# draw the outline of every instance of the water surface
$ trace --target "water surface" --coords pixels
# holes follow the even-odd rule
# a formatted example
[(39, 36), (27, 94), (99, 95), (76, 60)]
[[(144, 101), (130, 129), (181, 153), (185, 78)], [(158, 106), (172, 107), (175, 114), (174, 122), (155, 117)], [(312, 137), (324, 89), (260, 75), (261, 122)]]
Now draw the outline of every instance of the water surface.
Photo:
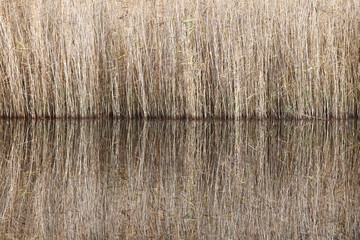
[(344, 122), (267, 122), (249, 121), (245, 122), (111, 121), (0, 121), (0, 234), (6, 239), (335, 239), (358, 239), (360, 226), (359, 179), (360, 135), (359, 122), (354, 121)]

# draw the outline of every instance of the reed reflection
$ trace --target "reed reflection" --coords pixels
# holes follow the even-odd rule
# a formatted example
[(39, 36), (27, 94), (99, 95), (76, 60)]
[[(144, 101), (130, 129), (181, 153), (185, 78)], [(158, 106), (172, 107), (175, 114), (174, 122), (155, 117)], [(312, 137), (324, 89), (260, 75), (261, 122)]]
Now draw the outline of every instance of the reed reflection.
[(359, 235), (359, 177), (360, 134), (357, 122), (202, 122), (84, 121), (39, 121), (35, 122), (13, 121), (1, 121), (0, 127), (0, 231), (5, 238), (28, 239), (121, 239), (125, 238), (200, 239), (357, 239)]

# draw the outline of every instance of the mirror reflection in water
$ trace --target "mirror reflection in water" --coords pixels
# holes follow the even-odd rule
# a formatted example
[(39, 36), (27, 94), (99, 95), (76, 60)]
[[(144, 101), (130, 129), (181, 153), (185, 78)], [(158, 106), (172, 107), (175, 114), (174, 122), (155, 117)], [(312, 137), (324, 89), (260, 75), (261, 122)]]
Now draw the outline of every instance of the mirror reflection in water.
[(360, 136), (359, 123), (355, 121), (339, 122), (315, 122), (307, 121), (289, 122), (245, 121), (241, 122), (123, 121), (0, 121), (0, 231), (6, 239), (161, 239), (358, 239), (360, 226), (359, 217), (359, 174)]

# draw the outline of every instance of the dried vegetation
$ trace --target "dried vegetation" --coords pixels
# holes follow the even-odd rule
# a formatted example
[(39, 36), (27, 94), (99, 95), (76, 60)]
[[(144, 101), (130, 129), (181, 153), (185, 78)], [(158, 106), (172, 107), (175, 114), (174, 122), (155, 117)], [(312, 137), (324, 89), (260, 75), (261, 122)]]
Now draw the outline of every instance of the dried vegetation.
[(0, 116), (39, 118), (83, 117), (174, 118), (198, 119), (207, 118), (341, 118), (358, 117), (360, 110), (360, 2), (356, 0), (298, 0), (294, 1), (280, 0), (246, 1), (194, 0), (99, 0), (81, 1), (67, 0), (11, 1), (1, 0), (0, 5)]

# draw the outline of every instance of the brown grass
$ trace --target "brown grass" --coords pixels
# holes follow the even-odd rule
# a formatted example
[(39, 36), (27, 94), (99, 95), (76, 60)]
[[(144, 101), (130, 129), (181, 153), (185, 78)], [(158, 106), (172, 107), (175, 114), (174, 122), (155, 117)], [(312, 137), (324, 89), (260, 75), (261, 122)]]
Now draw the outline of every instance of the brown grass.
[(360, 112), (360, 2), (356, 0), (300, 0), (292, 1), (278, 0), (250, 1), (194, 0), (95, 0), (85, 1), (65, 0), (13, 1), (0, 0), (0, 117), (52, 118), (75, 117), (180, 118), (289, 118), (341, 118), (358, 117)]
[(1, 122), (0, 137), (0, 239), (216, 239), (340, 239), (349, 240), (358, 239), (360, 202), (359, 189), (359, 157), (360, 152), (358, 122), (339, 123), (333, 122), (314, 123), (308, 122), (287, 123), (247, 122), (232, 123), (176, 122), (50, 122), (39, 122)]

